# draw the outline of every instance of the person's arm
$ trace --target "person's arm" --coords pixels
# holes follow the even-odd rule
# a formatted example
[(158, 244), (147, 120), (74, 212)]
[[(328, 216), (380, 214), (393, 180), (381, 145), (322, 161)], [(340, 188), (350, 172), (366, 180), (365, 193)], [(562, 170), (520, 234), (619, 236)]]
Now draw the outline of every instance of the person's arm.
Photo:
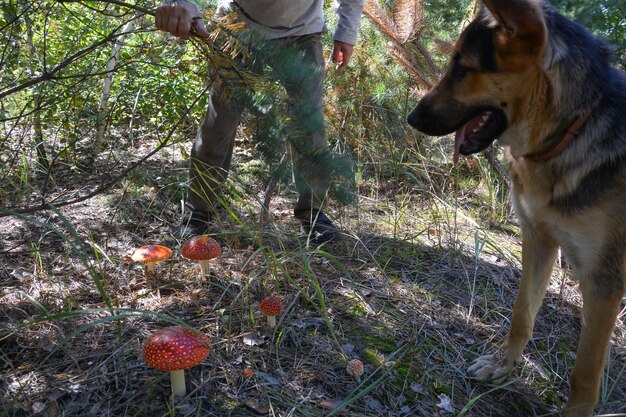
[(182, 39), (188, 39), (191, 28), (199, 36), (205, 38), (210, 36), (204, 25), (200, 16), (200, 9), (196, 0), (176, 0), (174, 1), (166, 1), (157, 8), (155, 15), (155, 24), (158, 29), (169, 33)]
[(341, 69), (349, 64), (356, 42), (360, 21), (365, 0), (338, 0), (336, 10), (338, 21), (337, 27), (333, 37), (334, 41), (334, 45), (332, 57), (332, 61), (338, 64), (336, 69)]

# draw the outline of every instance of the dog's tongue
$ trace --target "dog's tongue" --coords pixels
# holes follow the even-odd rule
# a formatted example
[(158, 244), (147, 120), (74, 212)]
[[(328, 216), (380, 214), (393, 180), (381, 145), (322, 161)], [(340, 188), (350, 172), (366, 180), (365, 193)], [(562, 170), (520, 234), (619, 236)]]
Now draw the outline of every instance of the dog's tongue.
[(453, 157), (453, 163), (457, 165), (460, 155), (460, 149), (463, 143), (467, 142), (470, 135), (474, 129), (480, 129), (482, 120), (482, 115), (478, 115), (471, 119), (462, 127), (456, 131), (455, 137), (455, 141)]

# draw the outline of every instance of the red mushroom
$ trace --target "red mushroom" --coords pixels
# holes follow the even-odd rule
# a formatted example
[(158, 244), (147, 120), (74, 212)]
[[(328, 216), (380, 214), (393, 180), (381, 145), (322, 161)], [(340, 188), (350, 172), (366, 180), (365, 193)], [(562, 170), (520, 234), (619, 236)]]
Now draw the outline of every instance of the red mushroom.
[(346, 369), (346, 372), (350, 375), (354, 377), (359, 383), (360, 381), (364, 371), (363, 364), (360, 360), (356, 359), (353, 359), (348, 362)]
[(150, 335), (144, 344), (142, 352), (144, 362), (149, 366), (157, 370), (170, 371), (172, 393), (174, 397), (184, 396), (186, 392), (184, 370), (191, 368), (202, 362), (209, 355), (210, 345), (210, 339), (204, 334), (178, 325), (161, 329)]
[(209, 260), (215, 258), (221, 254), (221, 250), (220, 246), (216, 240), (207, 235), (197, 235), (199, 236), (194, 236), (187, 240), (181, 249), (181, 254), (185, 259), (196, 260), (201, 264), (202, 275), (206, 275), (208, 271)]
[(275, 295), (271, 295), (264, 298), (261, 302), (259, 306), (260, 311), (267, 315), (269, 327), (273, 329), (276, 325), (276, 318), (281, 312), (283, 307), (281, 299)]
[(155, 264), (158, 262), (169, 259), (172, 255), (172, 251), (168, 247), (160, 245), (146, 245), (148, 246), (143, 246), (135, 250), (131, 257), (132, 261), (146, 263), (146, 273), (149, 274), (153, 272)]

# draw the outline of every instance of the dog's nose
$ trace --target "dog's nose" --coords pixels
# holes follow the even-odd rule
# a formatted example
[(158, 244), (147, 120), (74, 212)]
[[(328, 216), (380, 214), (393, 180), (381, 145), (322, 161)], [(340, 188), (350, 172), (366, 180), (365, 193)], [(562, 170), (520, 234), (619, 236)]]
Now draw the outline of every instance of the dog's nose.
[(434, 101), (430, 95), (426, 95), (418, 104), (407, 116), (407, 121), (410, 126), (427, 135), (434, 136), (442, 136), (450, 133), (459, 128), (463, 119), (467, 118), (468, 110), (451, 99), (442, 104)]
[(423, 110), (423, 106), (418, 105), (408, 114), (407, 119), (408, 124), (414, 128), (421, 131), (423, 127), (423, 122), (424, 118), (423, 115), (424, 111)]

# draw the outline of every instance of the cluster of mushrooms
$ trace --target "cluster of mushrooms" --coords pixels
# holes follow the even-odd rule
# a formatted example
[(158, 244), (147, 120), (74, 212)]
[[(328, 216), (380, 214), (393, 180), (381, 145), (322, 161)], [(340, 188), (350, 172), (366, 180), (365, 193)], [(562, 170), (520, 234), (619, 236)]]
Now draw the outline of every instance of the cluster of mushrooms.
[[(200, 264), (203, 277), (208, 274), (209, 261), (215, 258), (221, 254), (221, 248), (217, 241), (208, 235), (199, 235), (192, 237), (185, 242), (181, 249), (181, 256), (186, 259), (198, 261)], [(133, 261), (146, 264), (146, 274), (152, 274), (156, 263), (169, 259), (172, 255), (172, 251), (168, 247), (160, 245), (147, 245), (136, 249), (130, 258)]]
[[(170, 372), (172, 399), (186, 396), (186, 388), (184, 371), (197, 365), (204, 361), (210, 352), (211, 342), (205, 334), (185, 326), (171, 326), (159, 330), (148, 337), (143, 346), (142, 353), (144, 361), (149, 367), (159, 370)], [(206, 235), (190, 237), (181, 248), (181, 257), (188, 259), (200, 262), (203, 277), (208, 274), (209, 261), (215, 258), (221, 254), (221, 248), (216, 240)], [(169, 259), (172, 255), (172, 251), (168, 247), (160, 245), (147, 245), (136, 250), (130, 258), (136, 262), (146, 263), (146, 274), (152, 274), (156, 263)], [(260, 311), (267, 316), (268, 326), (272, 329), (276, 327), (276, 318), (282, 312), (283, 306), (281, 299), (275, 295), (269, 295), (262, 300), (259, 306)], [(363, 373), (363, 363), (356, 358), (348, 362), (346, 372), (358, 381)], [(245, 377), (252, 376), (252, 370), (246, 368), (241, 374)]]

